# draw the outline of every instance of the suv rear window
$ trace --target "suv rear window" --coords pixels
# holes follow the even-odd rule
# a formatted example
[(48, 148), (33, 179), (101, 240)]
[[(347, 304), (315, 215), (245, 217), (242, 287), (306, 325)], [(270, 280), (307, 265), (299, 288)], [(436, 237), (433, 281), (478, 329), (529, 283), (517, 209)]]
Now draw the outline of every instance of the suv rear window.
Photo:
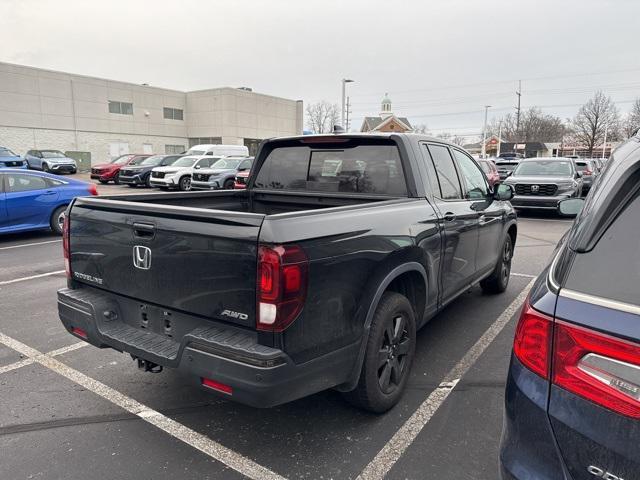
[(567, 276), (566, 287), (579, 292), (635, 305), (640, 305), (640, 243), (637, 236), (637, 229), (640, 224), (640, 196), (636, 196), (610, 226), (595, 246), (590, 252), (577, 254), (572, 266)]
[(395, 144), (360, 145), (350, 148), (331, 147), (323, 148), (317, 145), (276, 147), (268, 155), (261, 167), (255, 181), (255, 187), (274, 190), (292, 190), (359, 193), (399, 196), (407, 196), (406, 183), (398, 150)]

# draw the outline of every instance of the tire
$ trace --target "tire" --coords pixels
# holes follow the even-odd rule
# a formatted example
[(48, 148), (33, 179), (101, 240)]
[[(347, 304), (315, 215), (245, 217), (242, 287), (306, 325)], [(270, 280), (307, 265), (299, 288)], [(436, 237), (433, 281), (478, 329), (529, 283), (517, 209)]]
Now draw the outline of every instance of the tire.
[(151, 181), (151, 175), (149, 174), (145, 182), (145, 186), (148, 188), (152, 188)]
[(223, 185), (223, 189), (227, 190), (235, 188), (234, 187), (234, 181), (233, 179), (229, 179), (225, 181)]
[(120, 172), (116, 173), (113, 179), (115, 185), (119, 185), (120, 184), (119, 177), (119, 173)]
[(62, 223), (67, 206), (62, 206), (55, 209), (50, 219), (50, 226), (53, 232), (62, 235)]
[(509, 281), (511, 268), (511, 263), (513, 255), (513, 243), (510, 235), (507, 234), (502, 247), (500, 257), (491, 275), (480, 282), (480, 285), (484, 293), (494, 294), (501, 293), (507, 289)]
[(48, 164), (43, 162), (42, 165), (42, 171), (48, 173), (50, 173), (50, 169), (48, 165)]
[(127, 184), (128, 186), (132, 188), (136, 188), (138, 186), (135, 184)]
[(187, 191), (191, 190), (191, 177), (187, 175), (182, 177), (179, 182), (179, 189), (182, 191)]
[(412, 307), (406, 296), (393, 292), (385, 292), (381, 298), (374, 315), (370, 331), (359, 381), (355, 389), (344, 394), (347, 401), (360, 408), (375, 413), (384, 413), (396, 405), (405, 390), (415, 353), (416, 333), (415, 315)]
[(99, 180), (100, 183), (104, 185), (108, 184), (108, 181), (106, 180)]

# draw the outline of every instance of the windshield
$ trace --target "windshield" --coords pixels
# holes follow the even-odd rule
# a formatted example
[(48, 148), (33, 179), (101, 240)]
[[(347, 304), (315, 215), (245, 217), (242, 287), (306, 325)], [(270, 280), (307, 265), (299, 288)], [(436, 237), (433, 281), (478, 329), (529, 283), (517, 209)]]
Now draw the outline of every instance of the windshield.
[(479, 162), (482, 169), (486, 174), (492, 173), (493, 169), (492, 171), (491, 165), (487, 162), (483, 161), (481, 162)]
[(221, 169), (236, 169), (240, 164), (243, 160), (241, 159), (220, 159), (211, 166), (210, 168)]
[(133, 160), (128, 163), (132, 166), (139, 165), (148, 157), (137, 157), (139, 158), (134, 158)]
[(585, 162), (577, 162), (575, 163), (576, 167), (577, 171), (578, 171), (582, 172), (587, 170), (591, 170), (589, 163)]
[(66, 157), (63, 153), (59, 151), (52, 150), (46, 151), (48, 150), (44, 150), (42, 151), (41, 151), (43, 159), (44, 158), (66, 158)]
[(123, 155), (119, 157), (118, 157), (111, 161), (111, 164), (122, 165), (127, 163), (128, 161), (132, 156), (133, 155)]
[(496, 167), (501, 170), (512, 171), (519, 165), (516, 163), (506, 163), (496, 162)]
[(157, 156), (152, 156), (144, 159), (138, 164), (142, 165), (159, 165), (165, 157), (161, 155), (155, 155)]
[(570, 161), (547, 160), (549, 161), (528, 161), (520, 163), (514, 173), (514, 175), (521, 176), (571, 176), (573, 172)]
[(18, 156), (10, 150), (8, 149), (3, 149), (5, 148), (1, 149), (0, 150), (0, 157), (7, 157), (12, 156), (10, 157)]
[(183, 157), (172, 164), (172, 166), (181, 167), (189, 167), (193, 166), (198, 159), (199, 158), (193, 157)]

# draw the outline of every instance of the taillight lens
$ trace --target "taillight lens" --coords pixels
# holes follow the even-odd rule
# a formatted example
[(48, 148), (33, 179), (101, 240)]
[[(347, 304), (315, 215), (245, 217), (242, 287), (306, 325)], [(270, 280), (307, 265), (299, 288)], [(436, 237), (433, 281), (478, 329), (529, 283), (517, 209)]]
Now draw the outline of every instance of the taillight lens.
[(618, 413), (640, 419), (640, 386), (637, 379), (640, 368), (640, 345), (628, 342), (597, 332), (562, 322), (556, 322), (554, 338), (553, 371), (553, 383), (571, 392)]
[(89, 193), (94, 196), (98, 195), (98, 193), (97, 188), (95, 184), (91, 183), (90, 185), (89, 183), (88, 189)]
[(280, 332), (287, 328), (301, 312), (305, 302), (308, 276), (308, 258), (300, 246), (289, 245), (285, 246), (260, 246), (258, 253), (257, 296), (257, 330)]
[(548, 379), (549, 377), (550, 354), (553, 323), (553, 319), (533, 309), (527, 300), (523, 306), (521, 314), (516, 330), (513, 350), (515, 355), (520, 361), (525, 366), (543, 378)]
[(62, 235), (63, 233), (63, 252), (65, 268), (67, 278), (71, 279), (70, 254), (70, 219), (67, 211), (64, 217)]

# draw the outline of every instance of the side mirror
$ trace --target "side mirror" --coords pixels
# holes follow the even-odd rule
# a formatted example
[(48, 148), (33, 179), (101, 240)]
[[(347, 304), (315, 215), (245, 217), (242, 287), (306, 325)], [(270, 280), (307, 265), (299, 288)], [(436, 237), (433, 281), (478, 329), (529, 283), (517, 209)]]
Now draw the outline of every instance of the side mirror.
[(560, 214), (570, 216), (576, 216), (581, 210), (584, 204), (584, 199), (578, 198), (569, 198), (559, 202), (558, 209)]
[(506, 171), (506, 177), (504, 178), (510, 177), (513, 173), (513, 171), (508, 171), (507, 173)]
[(199, 165), (197, 165), (193, 168), (196, 169), (201, 169), (201, 166)]
[(582, 172), (576, 172), (575, 177), (577, 179), (581, 178), (583, 176)]
[(498, 185), (494, 188), (493, 198), (496, 200), (506, 201), (510, 200), (514, 197), (515, 193), (514, 187), (512, 185), (503, 183)]

